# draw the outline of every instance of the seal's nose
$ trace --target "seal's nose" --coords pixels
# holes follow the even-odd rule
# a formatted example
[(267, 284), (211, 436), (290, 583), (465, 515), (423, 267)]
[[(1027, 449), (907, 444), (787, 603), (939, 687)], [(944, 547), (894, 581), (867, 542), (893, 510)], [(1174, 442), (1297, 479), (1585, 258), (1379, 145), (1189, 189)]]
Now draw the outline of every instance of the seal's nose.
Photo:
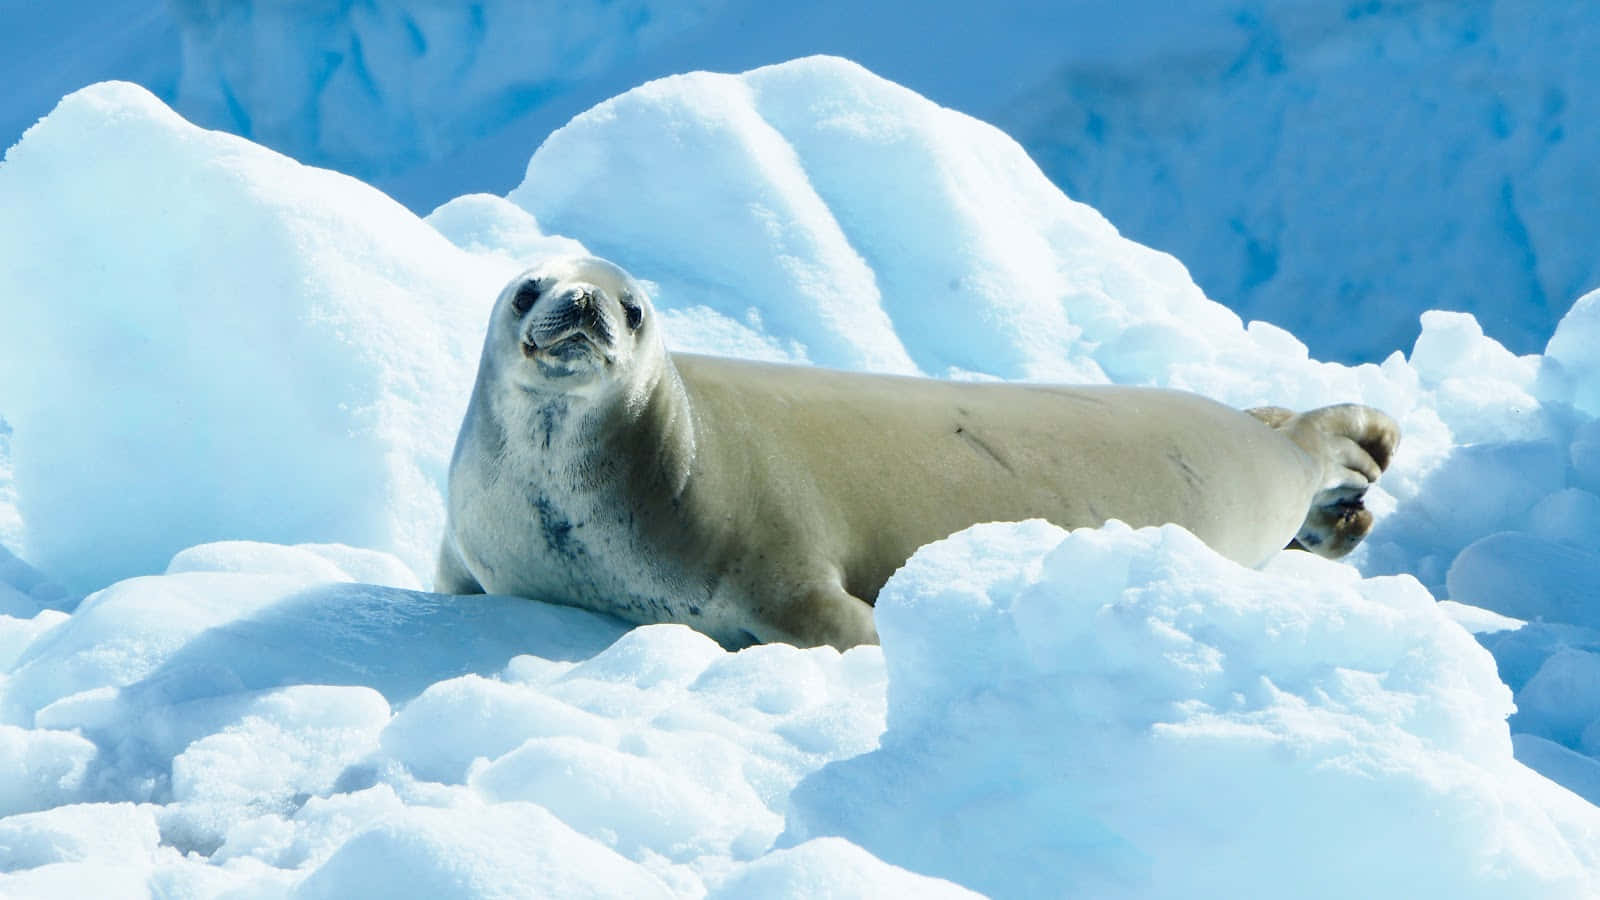
[(606, 328), (602, 313), (603, 304), (599, 289), (591, 285), (576, 285), (565, 296), (572, 315), (587, 328)]

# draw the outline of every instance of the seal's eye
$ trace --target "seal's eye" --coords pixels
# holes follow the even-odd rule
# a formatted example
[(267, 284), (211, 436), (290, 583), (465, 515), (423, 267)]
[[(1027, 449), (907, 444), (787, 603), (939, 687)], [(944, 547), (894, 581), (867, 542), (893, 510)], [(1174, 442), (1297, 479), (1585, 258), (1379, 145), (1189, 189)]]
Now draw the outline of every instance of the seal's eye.
[(519, 289), (512, 303), (513, 310), (519, 316), (524, 314), (532, 307), (539, 297), (540, 292), (537, 282), (528, 282)]
[(628, 327), (632, 330), (637, 330), (642, 323), (643, 312), (641, 306), (636, 303), (630, 295), (623, 295), (622, 304), (625, 314)]

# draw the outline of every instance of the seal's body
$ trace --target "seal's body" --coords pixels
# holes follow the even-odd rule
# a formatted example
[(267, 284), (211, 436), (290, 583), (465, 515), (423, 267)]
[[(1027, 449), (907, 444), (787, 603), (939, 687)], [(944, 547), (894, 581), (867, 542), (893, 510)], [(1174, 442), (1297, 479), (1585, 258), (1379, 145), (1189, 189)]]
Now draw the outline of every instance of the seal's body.
[(1065, 527), (1097, 525), (1115, 517), (1135, 526), (1178, 523), (1233, 560), (1256, 566), (1292, 540), (1330, 556), (1349, 551), (1372, 524), (1359, 498), (1386, 462), (1399, 436), (1388, 417), (1359, 405), (1331, 407), (1298, 416), (1274, 408), (1243, 413), (1190, 393), (1144, 388), (973, 383), (874, 375), (666, 353), (646, 296), (624, 272), (601, 260), (553, 263), (513, 280), (496, 304), (473, 397), (451, 463), (448, 524), (435, 588), (457, 594), (485, 590), (583, 606), (639, 623), (682, 622), (732, 647), (763, 640), (846, 646), (875, 640), (870, 607), (883, 583), (918, 547), (978, 522), (1041, 517)]

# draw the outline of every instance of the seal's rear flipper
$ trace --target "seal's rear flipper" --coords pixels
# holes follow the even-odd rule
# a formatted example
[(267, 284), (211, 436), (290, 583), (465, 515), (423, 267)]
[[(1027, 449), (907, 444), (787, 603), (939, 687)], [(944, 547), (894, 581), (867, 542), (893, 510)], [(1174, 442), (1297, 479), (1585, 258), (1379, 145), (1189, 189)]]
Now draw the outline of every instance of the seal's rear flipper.
[(1340, 558), (1354, 549), (1372, 528), (1373, 518), (1362, 502), (1366, 492), (1388, 466), (1401, 437), (1395, 420), (1379, 410), (1356, 404), (1340, 404), (1293, 415), (1288, 410), (1272, 407), (1248, 410), (1254, 416), (1286, 435), (1323, 466), (1323, 476), (1301, 529), (1288, 546), (1331, 558)]
[(1341, 558), (1351, 552), (1370, 531), (1373, 524), (1372, 513), (1363, 506), (1361, 497), (1351, 500), (1341, 501), (1325, 506), (1313, 506), (1296, 537), (1288, 544), (1288, 548), (1303, 550), (1331, 559)]

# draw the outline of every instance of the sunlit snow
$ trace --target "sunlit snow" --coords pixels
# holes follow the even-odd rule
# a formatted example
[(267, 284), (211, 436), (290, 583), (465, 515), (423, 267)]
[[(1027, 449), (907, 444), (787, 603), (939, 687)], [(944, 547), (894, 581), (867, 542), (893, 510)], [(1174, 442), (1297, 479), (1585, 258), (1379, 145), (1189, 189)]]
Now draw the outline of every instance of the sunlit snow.
[[(139, 87), (102, 83), (69, 96), (0, 163), (0, 508), (0, 805), (0, 893), (19, 896), (927, 896), (1238, 897), (1593, 897), (1600, 882), (1600, 617), (1593, 610), (1600, 503), (1600, 294), (1577, 300), (1540, 355), (1512, 355), (1462, 313), (1426, 314), (1420, 340), (1377, 365), (1346, 367), (1311, 359), (1294, 318), (1250, 324), (1200, 292), (1178, 260), (1126, 240), (1097, 211), (1062, 195), (1008, 136), (836, 58), (810, 58), (737, 76), (696, 74), (653, 82), (589, 110), (539, 146), (515, 191), (456, 198), (423, 221), (364, 184), (188, 124)], [(884, 645), (847, 651), (766, 646), (731, 654), (678, 625), (636, 629), (584, 611), (507, 597), (447, 597), (426, 592), (442, 516), (442, 481), (493, 294), (521, 265), (582, 248), (614, 258), (650, 286), (673, 347), (941, 377), (1103, 381), (1191, 388), (1235, 405), (1366, 402), (1395, 414), (1407, 435), (1372, 501), (1380, 525), (1347, 565), (1285, 552), (1259, 572), (1225, 562), (1178, 528), (1060, 530), (1040, 522), (981, 525), (924, 548), (883, 590), (878, 615)]]

